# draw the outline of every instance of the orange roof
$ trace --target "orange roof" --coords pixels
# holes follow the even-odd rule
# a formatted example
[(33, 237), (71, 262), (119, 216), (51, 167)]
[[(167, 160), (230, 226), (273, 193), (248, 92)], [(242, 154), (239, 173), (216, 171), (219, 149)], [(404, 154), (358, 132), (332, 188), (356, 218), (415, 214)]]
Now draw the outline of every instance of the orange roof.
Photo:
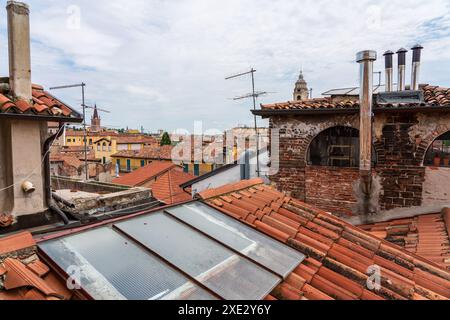
[(120, 135), (116, 138), (117, 144), (158, 144), (157, 140), (155, 138), (147, 136), (141, 135)]
[(195, 177), (188, 173), (183, 172), (179, 167), (174, 167), (156, 179), (157, 180), (151, 186), (153, 195), (155, 198), (167, 204), (172, 204), (179, 203), (191, 200), (192, 198), (191, 194), (183, 190), (180, 186), (182, 184), (193, 179)]
[[(287, 196), (264, 184), (261, 178), (237, 183), (213, 190), (209, 190), (199, 194), (204, 201), (222, 212), (243, 222), (300, 251), (308, 257), (290, 276), (287, 280), (276, 288), (268, 299), (310, 299), (314, 300), (333, 299), (360, 299), (364, 300), (389, 299), (434, 299), (450, 299), (450, 273), (433, 262), (405, 250), (339, 219), (326, 212)], [(380, 268), (381, 283), (379, 289), (369, 289), (368, 283), (371, 267)]]
[(132, 172), (120, 177), (113, 180), (112, 183), (117, 184), (124, 185), (133, 187), (142, 185), (143, 184), (154, 179), (171, 168), (177, 166), (171, 162), (154, 161), (146, 166), (138, 169)]
[(159, 160), (172, 160), (172, 154), (173, 146), (166, 146), (152, 145), (150, 146), (146, 146), (140, 150), (127, 150), (121, 151), (111, 156), (113, 157), (132, 158), (147, 159), (154, 160), (158, 159)]
[(51, 118), (53, 122), (61, 118), (69, 119), (74, 122), (79, 122), (83, 119), (81, 115), (59, 100), (57, 99), (47, 92), (39, 85), (32, 85), (32, 103), (19, 99), (20, 100), (15, 100), (7, 94), (0, 94), (0, 114), (11, 114), (28, 115), (40, 117)]
[(36, 244), (29, 231), (14, 235), (0, 239), (0, 300), (66, 300), (71, 299), (72, 293), (67, 289), (63, 280), (56, 276), (52, 270), (37, 257)]
[[(262, 111), (277, 110), (316, 110), (333, 109), (331, 110), (340, 109), (359, 109), (359, 102), (357, 98), (353, 98), (350, 96), (346, 99), (341, 99), (337, 100), (331, 97), (310, 99), (299, 101), (293, 101), (278, 103), (262, 105)], [(375, 105), (375, 108), (380, 107), (411, 107), (424, 106), (445, 107), (450, 106), (450, 89), (434, 86), (426, 85), (421, 88), (424, 94), (424, 104), (407, 104), (401, 103), (393, 105), (394, 104), (379, 104)]]
[(361, 226), (362, 229), (379, 236), (391, 242), (403, 247), (410, 252), (415, 253), (428, 259), (449, 270), (450, 272), (450, 209), (446, 208), (440, 214), (422, 215), (410, 218), (401, 219)]

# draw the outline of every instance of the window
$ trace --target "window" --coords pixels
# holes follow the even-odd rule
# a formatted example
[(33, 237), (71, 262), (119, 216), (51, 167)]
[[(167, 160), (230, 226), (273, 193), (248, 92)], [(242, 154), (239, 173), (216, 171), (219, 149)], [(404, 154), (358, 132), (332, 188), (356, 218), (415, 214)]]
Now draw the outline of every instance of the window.
[(145, 165), (145, 160), (141, 160), (141, 167), (144, 167)]
[(89, 145), (92, 145), (93, 144), (93, 140), (91, 139), (89, 139)]
[(97, 143), (97, 151), (101, 151), (101, 149), (99, 148), (101, 148), (99, 143), (98, 145)]
[(183, 169), (184, 167), (184, 172), (187, 173), (189, 173), (189, 165), (188, 164), (184, 164)]
[(449, 163), (450, 153), (450, 131), (449, 131), (437, 138), (432, 144), (428, 150), (425, 157), (424, 165), (428, 166), (443, 167), (450, 167)]
[(129, 159), (126, 160), (127, 166), (127, 171), (131, 171), (131, 160)]
[(111, 152), (112, 150), (112, 148), (110, 144), (108, 147), (108, 151)]
[(200, 174), (200, 164), (194, 164), (194, 174), (195, 176), (199, 176)]
[(117, 158), (116, 163), (119, 167), (119, 169), (121, 165), (121, 161), (119, 158), (118, 160)]
[(106, 157), (103, 157), (102, 163), (105, 164), (106, 164)]
[(102, 146), (102, 151), (107, 151), (107, 145), (105, 141)]
[(333, 127), (322, 132), (312, 141), (308, 151), (308, 162), (310, 165), (321, 166), (352, 167), (359, 167), (359, 151), (360, 147), (359, 142), (359, 131), (356, 129), (348, 127)]

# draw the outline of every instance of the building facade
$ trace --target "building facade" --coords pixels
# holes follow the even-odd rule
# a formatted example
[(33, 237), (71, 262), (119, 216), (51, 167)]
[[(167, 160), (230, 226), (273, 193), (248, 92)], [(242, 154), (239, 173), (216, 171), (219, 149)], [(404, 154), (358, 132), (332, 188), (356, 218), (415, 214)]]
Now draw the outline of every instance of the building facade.
[[(369, 209), (363, 214), (378, 214), (389, 211), (393, 212), (408, 208), (440, 212), (443, 206), (450, 204), (449, 180), (450, 176), (449, 158), (450, 154), (450, 89), (428, 85), (420, 85), (415, 91), (406, 86), (404, 90), (394, 91), (376, 85), (370, 97), (374, 107), (369, 131), (372, 142), (371, 180)], [(278, 160), (279, 169), (277, 174), (271, 176), (271, 181), (279, 190), (338, 215), (349, 216), (362, 214), (361, 205), (365, 201), (359, 189), (361, 174), (361, 125), (360, 88), (329, 90), (328, 97), (264, 105), (254, 113), (270, 120), (270, 128), (279, 143)]]

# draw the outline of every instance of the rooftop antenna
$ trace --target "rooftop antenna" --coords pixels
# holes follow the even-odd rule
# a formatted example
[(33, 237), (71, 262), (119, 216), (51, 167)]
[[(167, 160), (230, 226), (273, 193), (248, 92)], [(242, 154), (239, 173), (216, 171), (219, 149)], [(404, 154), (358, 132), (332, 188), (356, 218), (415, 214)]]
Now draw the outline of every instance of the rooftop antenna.
[(90, 180), (89, 179), (89, 176), (87, 158), (87, 141), (86, 120), (86, 114), (85, 95), (85, 89), (86, 85), (84, 82), (77, 84), (52, 87), (49, 89), (51, 90), (67, 89), (72, 88), (81, 87), (82, 95), (83, 120), (84, 143), (84, 151), (85, 165), (86, 181)]
[[(237, 97), (232, 100), (238, 100), (252, 98), (253, 102), (253, 107), (256, 112), (256, 101), (259, 96), (268, 94), (268, 92), (259, 92), (255, 91), (255, 77), (254, 75), (256, 71), (253, 67), (249, 71), (233, 75), (225, 78), (225, 80), (229, 80), (241, 77), (248, 75), (251, 75), (252, 89), (252, 93), (238, 97)], [(254, 121), (255, 131), (257, 135), (257, 174), (259, 178), (260, 176), (260, 162), (259, 155), (260, 157), (259, 144), (259, 132), (257, 122), (257, 117), (258, 116), (254, 115)]]

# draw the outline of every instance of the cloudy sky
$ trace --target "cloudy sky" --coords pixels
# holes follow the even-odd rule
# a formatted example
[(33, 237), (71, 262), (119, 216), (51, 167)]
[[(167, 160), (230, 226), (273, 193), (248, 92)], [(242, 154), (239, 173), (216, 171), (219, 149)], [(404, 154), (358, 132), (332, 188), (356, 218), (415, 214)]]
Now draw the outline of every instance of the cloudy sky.
[[(450, 5), (448, 0), (391, 0), (363, 1), (309, 0), (115, 0), (27, 0), (31, 8), (32, 58), (33, 81), (47, 87), (82, 82), (87, 82), (87, 102), (111, 110), (111, 114), (103, 114), (103, 124), (115, 127), (144, 128), (148, 131), (183, 128), (192, 131), (195, 121), (203, 121), (203, 129), (217, 128), (221, 130), (240, 124), (252, 124), (251, 101), (234, 102), (231, 98), (251, 92), (250, 78), (225, 81), (226, 76), (254, 67), (257, 71), (256, 78), (257, 89), (272, 92), (267, 96), (260, 98), (260, 103), (286, 101), (291, 99), (293, 87), (301, 67), (316, 97), (328, 89), (358, 85), (358, 67), (354, 61), (357, 51), (368, 49), (378, 50), (379, 56), (375, 69), (382, 70), (383, 66), (381, 53), (389, 49), (410, 48), (418, 42), (425, 46), (421, 82), (450, 87)], [(1, 74), (7, 75), (7, 51), (6, 10), (2, 9), (0, 28), (0, 62)], [(80, 94), (77, 88), (54, 93), (72, 106), (80, 105)], [(3, 9), (7, 1), (1, 1)]]

